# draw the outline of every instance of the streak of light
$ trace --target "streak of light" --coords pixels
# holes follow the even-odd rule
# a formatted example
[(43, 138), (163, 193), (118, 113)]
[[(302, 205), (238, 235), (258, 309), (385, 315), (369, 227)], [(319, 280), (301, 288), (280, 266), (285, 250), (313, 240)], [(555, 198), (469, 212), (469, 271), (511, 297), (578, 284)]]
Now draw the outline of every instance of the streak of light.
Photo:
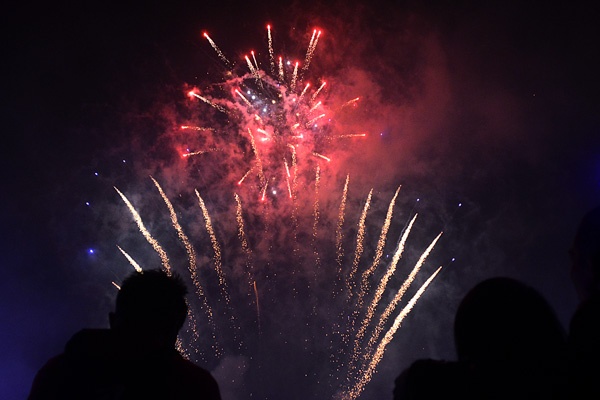
[(347, 398), (350, 400), (356, 399), (364, 389), (366, 385), (371, 379), (376, 369), (384, 354), (386, 346), (390, 343), (394, 335), (400, 327), (404, 319), (410, 312), (429, 285), (438, 274), (442, 267), (439, 267), (427, 280), (410, 300), (406, 306), (402, 310), (396, 318), (391, 328), (386, 333), (384, 337), (378, 346), (367, 368), (362, 375), (359, 381), (349, 393)]
[(119, 246), (117, 244), (117, 247), (126, 258), (133, 267), (137, 273), (143, 273), (143, 271), (140, 265), (126, 252)]
[(229, 61), (218, 47), (215, 42), (211, 39), (207, 33), (206, 32), (202, 35), (209, 41), (210, 44), (221, 59), (227, 66), (231, 65)]
[(125, 203), (133, 217), (140, 231), (144, 237), (153, 248), (158, 254), (161, 259), (163, 266), (168, 274), (171, 274), (171, 268), (167, 254), (157, 241), (152, 236), (145, 226), (138, 212), (124, 194), (115, 187), (114, 188)]

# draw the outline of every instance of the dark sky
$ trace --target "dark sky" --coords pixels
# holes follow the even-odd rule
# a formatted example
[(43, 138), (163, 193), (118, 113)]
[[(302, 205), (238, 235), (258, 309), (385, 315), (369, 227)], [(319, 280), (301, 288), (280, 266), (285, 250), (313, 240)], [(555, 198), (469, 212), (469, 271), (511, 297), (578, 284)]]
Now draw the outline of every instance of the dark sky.
[[(489, 276), (506, 275), (521, 279), (543, 293), (566, 325), (577, 302), (568, 274), (568, 248), (580, 217), (600, 201), (600, 101), (599, 6), (585, 1), (551, 5), (546, 2), (429, 2), (339, 2), (334, 6), (309, 1), (292, 4), (253, 2), (100, 2), (21, 4), (5, 8), (3, 59), (1, 183), (4, 188), (0, 197), (1, 238), (0, 323), (0, 392), (5, 399), (25, 398), (35, 371), (81, 327), (103, 327), (115, 293), (110, 282), (120, 280), (129, 271), (126, 266), (105, 265), (118, 256), (88, 253), (90, 248), (113, 252), (124, 225), (131, 230), (131, 220), (118, 221), (104, 213), (122, 207), (111, 186), (121, 187), (142, 202), (148, 173), (160, 171), (166, 181), (177, 170), (164, 166), (170, 159), (157, 151), (172, 116), (185, 100), (184, 87), (199, 85), (216, 75), (218, 58), (200, 35), (206, 29), (226, 53), (234, 55), (264, 45), (264, 23), (274, 23), (280, 45), (292, 53), (315, 25), (325, 30), (313, 64), (316, 72), (329, 77), (346, 91), (366, 97), (364, 111), (350, 121), (374, 134), (336, 174), (355, 176), (357, 202), (373, 187), (386, 200), (391, 190), (402, 183), (404, 218), (418, 196), (428, 229), (446, 232), (433, 261), (448, 266), (397, 335), (363, 398), (389, 398), (394, 377), (416, 357), (453, 358), (451, 324), (459, 300), (473, 284)], [(302, 383), (290, 375), (289, 387)]]

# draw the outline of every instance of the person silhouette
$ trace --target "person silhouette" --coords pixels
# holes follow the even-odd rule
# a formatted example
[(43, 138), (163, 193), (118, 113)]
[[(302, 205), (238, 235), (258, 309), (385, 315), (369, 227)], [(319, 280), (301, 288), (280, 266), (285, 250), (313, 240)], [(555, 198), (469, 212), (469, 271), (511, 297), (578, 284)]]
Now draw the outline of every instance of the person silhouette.
[(133, 274), (126, 278), (117, 296), (114, 312), (109, 313), (110, 329), (85, 329), (75, 334), (67, 344), (63, 353), (49, 360), (36, 374), (28, 400), (67, 399), (124, 399), (221, 400), (218, 384), (208, 371), (185, 359), (175, 348), (178, 332), (183, 325), (187, 314), (187, 304), (185, 298), (188, 290), (180, 277), (157, 269)]
[(505, 277), (493, 277), (485, 280), (474, 286), (460, 302), (454, 321), (454, 341), (458, 361), (417, 360), (395, 380), (394, 399), (414, 400), (435, 399), (442, 397), (468, 399), (555, 399), (562, 398), (565, 388), (566, 334), (552, 308), (536, 290), (514, 279)]
[(570, 251), (571, 261), (571, 277), (580, 300), (579, 304), (570, 322), (568, 343), (569, 347), (569, 386), (571, 397), (575, 399), (586, 398), (600, 398), (600, 388), (597, 383), (600, 378), (600, 323), (600, 207), (596, 207), (584, 215), (579, 225)]
[(571, 259), (571, 267), (570, 272), (572, 281), (582, 304), (594, 296), (600, 294), (600, 206), (586, 213), (583, 217), (577, 229), (573, 243), (569, 251)]
[(468, 373), (469, 398), (488, 399), (545, 399), (562, 398), (565, 388), (566, 353), (566, 333), (554, 311), (541, 294), (531, 287), (517, 280), (506, 277), (495, 277), (484, 280), (471, 289), (460, 303), (455, 317), (454, 330), (455, 347), (459, 362), (464, 365)]

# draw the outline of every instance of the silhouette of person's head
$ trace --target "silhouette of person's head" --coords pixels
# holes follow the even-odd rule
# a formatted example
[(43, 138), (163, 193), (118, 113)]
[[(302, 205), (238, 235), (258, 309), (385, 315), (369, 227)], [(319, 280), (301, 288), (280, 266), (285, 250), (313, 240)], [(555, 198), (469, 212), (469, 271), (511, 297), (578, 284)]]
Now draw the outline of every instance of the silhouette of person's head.
[(165, 272), (160, 270), (148, 270), (141, 273), (134, 273), (124, 281), (117, 296), (115, 311), (109, 315), (111, 328), (119, 340), (135, 353), (150, 353), (169, 350), (173, 348), (176, 341), (177, 335), (185, 320), (187, 313), (187, 304), (185, 298), (188, 289), (178, 275), (169, 275)]
[(555, 350), (564, 348), (565, 333), (553, 310), (543, 297), (534, 289), (514, 279), (501, 277), (484, 280), (469, 291), (460, 304), (455, 319), (455, 343), (459, 360), (477, 364), (500, 363), (506, 362), (510, 363), (530, 359), (538, 360), (549, 357), (556, 357)]
[(547, 398), (562, 389), (566, 348), (566, 335), (552, 308), (536, 290), (518, 281), (508, 278), (491, 278), (476, 285), (465, 297), (459, 306), (455, 319), (455, 340), (458, 359), (468, 368), (476, 398), (504, 399)]
[(576, 233), (574, 241), (570, 250), (571, 262), (571, 277), (581, 301), (589, 299), (594, 294), (600, 292), (600, 207), (597, 207), (584, 215)]

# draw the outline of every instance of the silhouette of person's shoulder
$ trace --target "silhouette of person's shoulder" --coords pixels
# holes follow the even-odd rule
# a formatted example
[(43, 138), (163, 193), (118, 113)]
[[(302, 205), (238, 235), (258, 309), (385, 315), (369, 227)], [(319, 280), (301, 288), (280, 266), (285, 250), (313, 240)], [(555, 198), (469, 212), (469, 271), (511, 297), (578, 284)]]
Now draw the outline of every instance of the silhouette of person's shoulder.
[(570, 323), (569, 343), (570, 357), (570, 381), (573, 398), (598, 398), (600, 395), (600, 387), (598, 387), (598, 380), (600, 375), (600, 296), (597, 294), (588, 299), (579, 306)]
[(35, 377), (29, 399), (135, 399), (139, 398), (150, 399), (179, 399), (220, 400), (218, 384), (208, 371), (183, 358), (178, 352), (174, 350), (160, 354), (154, 354), (142, 357), (121, 346), (111, 330), (97, 329), (84, 329), (73, 336), (67, 344), (63, 353), (49, 360)]

